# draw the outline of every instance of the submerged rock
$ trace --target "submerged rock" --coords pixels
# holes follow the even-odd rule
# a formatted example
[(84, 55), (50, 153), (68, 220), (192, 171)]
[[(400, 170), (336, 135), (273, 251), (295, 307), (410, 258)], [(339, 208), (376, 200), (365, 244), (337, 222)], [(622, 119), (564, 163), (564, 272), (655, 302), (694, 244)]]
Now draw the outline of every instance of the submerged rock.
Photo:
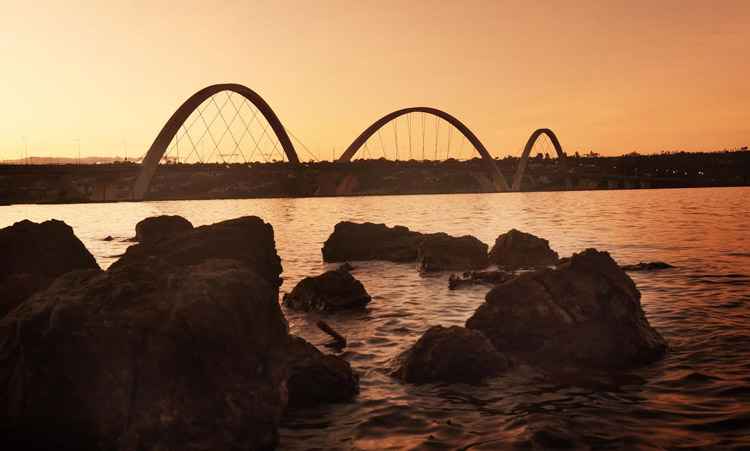
[(46, 287), (57, 277), (68, 272), (81, 269), (100, 269), (95, 259), (75, 235), (72, 228), (60, 220), (51, 220), (40, 223), (24, 220), (0, 230), (0, 318), (13, 309), (33, 293)]
[(322, 353), (312, 345), (301, 338), (292, 336), (288, 347), (289, 367), (289, 375), (287, 381), (287, 385), (290, 407), (310, 406), (325, 403), (335, 403), (349, 401), (359, 393), (359, 378), (353, 371), (349, 363), (337, 356)]
[(306, 277), (297, 284), (291, 292), (284, 295), (283, 302), (289, 308), (306, 311), (334, 311), (348, 309), (362, 308), (370, 302), (371, 298), (362, 284), (347, 271), (339, 270), (332, 270), (315, 277)]
[(548, 268), (522, 274), (492, 289), (486, 296), (486, 300), (466, 322), (468, 328), (483, 332), (500, 352), (515, 358), (543, 366), (570, 365), (608, 369), (628, 367), (651, 362), (660, 358), (667, 349), (666, 341), (648, 322), (640, 302), (640, 293), (633, 282), (607, 253), (589, 249), (579, 254), (575, 254), (552, 270)]
[(653, 262), (641, 262), (637, 264), (623, 265), (620, 267), (625, 271), (648, 271), (666, 269), (674, 268), (674, 266), (664, 262), (658, 261)]
[(384, 224), (364, 223), (354, 223), (346, 221), (336, 224), (333, 232), (324, 244), (322, 251), (324, 261), (329, 262), (359, 261), (366, 260), (382, 260), (400, 262), (416, 261), (417, 256), (417, 246), (423, 235), (418, 232), (414, 232), (403, 226), (388, 227)]
[(489, 246), (472, 236), (453, 237), (444, 233), (434, 233), (436, 234), (425, 235), (419, 242), (417, 249), (417, 259), (420, 270), (426, 272), (462, 269), (480, 269), (488, 266), (487, 250)]
[(146, 218), (137, 223), (135, 228), (136, 234), (135, 240), (139, 242), (151, 244), (172, 238), (182, 233), (193, 229), (193, 225), (186, 219), (177, 215), (163, 215)]
[(519, 231), (515, 229), (512, 229), (506, 233), (498, 236), (494, 245), (489, 254), (489, 262), (503, 268), (515, 269), (528, 268), (534, 268), (555, 265), (558, 261), (558, 254), (550, 248), (548, 241), (530, 234)]
[(399, 365), (393, 375), (407, 382), (418, 384), (436, 382), (459, 383), (477, 383), (485, 378), (495, 376), (506, 370), (510, 365), (509, 360), (495, 349), (490, 341), (480, 332), (456, 326), (449, 327), (433, 326), (409, 349), (398, 357)]
[(449, 289), (454, 290), (463, 286), (474, 285), (478, 284), (497, 285), (505, 282), (514, 277), (514, 273), (501, 270), (492, 270), (488, 271), (471, 271), (465, 272), (460, 276), (453, 274), (449, 277)]

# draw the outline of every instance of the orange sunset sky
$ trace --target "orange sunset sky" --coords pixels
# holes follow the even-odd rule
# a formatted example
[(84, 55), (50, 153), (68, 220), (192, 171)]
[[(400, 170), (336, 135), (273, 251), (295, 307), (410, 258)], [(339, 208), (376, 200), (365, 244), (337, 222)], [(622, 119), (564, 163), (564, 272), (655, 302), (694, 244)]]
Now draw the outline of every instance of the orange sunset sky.
[(218, 82), (240, 82), (262, 94), (285, 124), (310, 148), (327, 156), (333, 146), (341, 152), (357, 134), (379, 116), (400, 107), (424, 105), (442, 108), (464, 121), (495, 155), (518, 154), (533, 128), (554, 128), (567, 152), (591, 150), (606, 154), (671, 150), (716, 150), (750, 145), (750, 1), (454, 1), (96, 1), (0, 0), (0, 100), (0, 159), (19, 158), (25, 136), (32, 156), (74, 156), (79, 138), (83, 155), (113, 156), (142, 154), (177, 106), (198, 88)]

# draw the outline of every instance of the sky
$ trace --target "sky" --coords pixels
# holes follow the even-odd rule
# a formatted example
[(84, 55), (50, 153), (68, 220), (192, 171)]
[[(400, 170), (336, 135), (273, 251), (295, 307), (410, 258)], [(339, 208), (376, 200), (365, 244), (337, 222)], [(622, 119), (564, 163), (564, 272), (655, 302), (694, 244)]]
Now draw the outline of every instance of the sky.
[(0, 0), (0, 159), (19, 158), (26, 142), (32, 156), (75, 156), (80, 143), (82, 155), (109, 156), (144, 153), (168, 117), (193, 91), (218, 82), (242, 83), (261, 94), (285, 124), (307, 147), (320, 154), (343, 149), (371, 122), (390, 111), (407, 106), (433, 106), (449, 112), (467, 124), (495, 156), (518, 155), (532, 130), (543, 127), (554, 129), (567, 153), (595, 151), (604, 154), (674, 150), (718, 150), (750, 145), (750, 0), (698, 1), (430, 1), (150, 1)]

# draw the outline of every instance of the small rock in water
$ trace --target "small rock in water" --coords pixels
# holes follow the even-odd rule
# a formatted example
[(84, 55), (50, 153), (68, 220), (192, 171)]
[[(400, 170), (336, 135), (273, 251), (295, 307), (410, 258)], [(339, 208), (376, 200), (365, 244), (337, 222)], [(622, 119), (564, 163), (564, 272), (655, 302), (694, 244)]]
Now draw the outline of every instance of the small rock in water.
[(626, 271), (646, 271), (666, 269), (674, 268), (674, 266), (664, 262), (658, 261), (653, 262), (641, 262), (637, 264), (623, 265), (622, 264), (621, 268)]
[(334, 341), (330, 343), (327, 343), (323, 346), (339, 349), (339, 350), (345, 348), (347, 344), (346, 338), (335, 330), (323, 320), (319, 320), (316, 324), (318, 328), (333, 338)]
[(349, 273), (345, 271), (331, 270), (318, 276), (305, 278), (297, 284), (291, 292), (284, 295), (283, 304), (290, 308), (305, 311), (335, 311), (340, 310), (362, 308), (370, 302), (371, 298), (362, 284)]
[(497, 237), (494, 245), (489, 254), (489, 261), (499, 267), (511, 269), (534, 268), (543, 267), (553, 265), (558, 262), (558, 254), (550, 248), (548, 240), (526, 233), (513, 229), (508, 232)]
[(407, 228), (402, 226), (389, 227), (384, 224), (364, 223), (356, 223), (346, 221), (336, 224), (333, 232), (325, 242), (322, 251), (324, 261), (331, 262), (378, 260), (401, 262), (415, 261), (417, 257), (417, 246), (423, 235), (418, 232), (411, 231)]
[(419, 384), (435, 382), (464, 383), (475, 384), (488, 377), (496, 376), (510, 367), (510, 361), (493, 347), (492, 343), (480, 332), (457, 326), (447, 327), (433, 326), (410, 348), (398, 357), (399, 366), (393, 374), (406, 382)]
[(101, 240), (105, 241), (112, 241), (115, 239), (110, 235), (107, 236)]
[(497, 285), (506, 282), (515, 276), (512, 272), (500, 270), (495, 270), (493, 271), (471, 271), (465, 272), (460, 276), (453, 273), (449, 278), (449, 289), (454, 290), (463, 286), (480, 284), (493, 285)]
[(488, 246), (473, 236), (454, 237), (444, 233), (434, 233), (436, 234), (425, 235), (419, 242), (417, 249), (417, 259), (420, 271), (428, 272), (463, 269), (479, 269), (488, 266), (487, 252)]

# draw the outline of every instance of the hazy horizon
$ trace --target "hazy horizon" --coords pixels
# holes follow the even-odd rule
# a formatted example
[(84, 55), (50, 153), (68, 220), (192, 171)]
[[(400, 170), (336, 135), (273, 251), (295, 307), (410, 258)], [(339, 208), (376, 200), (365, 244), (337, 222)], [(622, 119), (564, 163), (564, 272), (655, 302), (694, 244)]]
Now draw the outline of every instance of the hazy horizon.
[(224, 82), (242, 83), (262, 95), (289, 129), (322, 158), (328, 158), (333, 147), (340, 153), (371, 121), (397, 108), (419, 105), (439, 107), (463, 120), (496, 156), (517, 155), (533, 129), (547, 126), (556, 132), (568, 153), (594, 151), (608, 156), (635, 151), (646, 153), (674, 150), (701, 151), (737, 148), (750, 144), (750, 87), (746, 81), (750, 61), (740, 55), (750, 54), (750, 3), (744, 1), (706, 2), (586, 2), (554, 2), (538, 8), (519, 2), (465, 2), (457, 5), (438, 2), (224, 2), (220, 5), (134, 1), (127, 4), (103, 4), (99, 2), (3, 2), (0, 20), (0, 54), (6, 64), (0, 94), (5, 101), (0, 117), (0, 161), (22, 158), (26, 138), (30, 155), (45, 157), (77, 157), (79, 142), (82, 156), (137, 156), (143, 154), (169, 116), (190, 94), (207, 85)]

